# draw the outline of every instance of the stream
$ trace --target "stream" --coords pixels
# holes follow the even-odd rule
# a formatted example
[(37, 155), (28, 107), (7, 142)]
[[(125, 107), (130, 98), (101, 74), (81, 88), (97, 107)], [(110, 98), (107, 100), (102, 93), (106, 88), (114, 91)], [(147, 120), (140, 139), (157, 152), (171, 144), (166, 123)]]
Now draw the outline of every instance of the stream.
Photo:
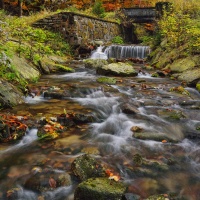
[[(3, 193), (15, 187), (20, 188), (16, 196), (15, 200), (35, 200), (39, 199), (39, 194), (33, 191), (22, 188), (26, 178), (35, 167), (50, 168), (56, 171), (65, 171), (71, 173), (70, 165), (75, 158), (85, 153), (89, 153), (120, 175), (120, 180), (126, 184), (128, 188), (127, 193), (138, 194), (142, 200), (154, 194), (173, 194), (183, 199), (196, 200), (200, 199), (200, 129), (200, 93), (192, 88), (185, 88), (191, 95), (185, 95), (170, 91), (170, 88), (180, 86), (180, 82), (166, 78), (152, 78), (150, 72), (143, 70), (135, 77), (116, 77), (117, 81), (116, 85), (111, 85), (99, 83), (95, 80), (99, 77), (94, 70), (85, 68), (81, 61), (75, 61), (70, 64), (76, 69), (74, 73), (43, 75), (39, 81), (31, 85), (32, 90), (39, 91), (45, 86), (57, 88), (65, 94), (63, 98), (45, 98), (43, 94), (26, 98), (26, 103), (7, 111), (19, 115), (25, 114), (31, 116), (37, 122), (43, 117), (56, 117), (64, 111), (86, 114), (92, 114), (95, 120), (93, 123), (85, 123), (70, 127), (62, 133), (62, 136), (55, 140), (41, 141), (37, 139), (37, 128), (36, 123), (28, 130), (26, 135), (19, 141), (15, 144), (0, 144), (0, 200), (5, 200)], [(67, 187), (60, 187), (52, 191), (48, 191), (43, 194), (44, 199), (61, 200), (73, 200), (74, 191), (78, 183), (77, 179), (73, 177), (71, 186)], [(156, 134), (167, 135), (174, 142), (161, 140), (144, 139), (135, 136), (138, 130), (133, 131), (132, 128), (141, 130), (151, 134)], [(124, 112), (124, 105), (129, 105), (134, 108), (134, 112)], [(170, 116), (173, 112), (177, 113), (182, 117), (178, 118)], [(137, 65), (138, 70), (143, 65)]]

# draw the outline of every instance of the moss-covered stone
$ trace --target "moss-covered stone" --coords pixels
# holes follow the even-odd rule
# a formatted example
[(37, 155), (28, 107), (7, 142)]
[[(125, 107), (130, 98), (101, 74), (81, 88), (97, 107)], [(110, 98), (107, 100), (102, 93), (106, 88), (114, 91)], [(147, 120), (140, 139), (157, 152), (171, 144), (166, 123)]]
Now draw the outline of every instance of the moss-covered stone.
[(79, 184), (75, 191), (74, 200), (121, 200), (126, 190), (126, 186), (122, 183), (114, 181), (115, 180), (110, 180), (107, 178), (91, 178)]
[(138, 73), (135, 70), (131, 64), (127, 63), (117, 62), (119, 63), (113, 63), (106, 65), (105, 65), (102, 67), (98, 67), (96, 71), (98, 75), (99, 74), (109, 76), (109, 75), (120, 76), (137, 76)]
[(83, 62), (86, 68), (92, 68), (97, 69), (95, 68), (101, 67), (109, 63), (105, 60), (103, 59), (85, 59)]
[(179, 87), (174, 87), (170, 88), (171, 93), (172, 92), (175, 92), (180, 94), (190, 96), (190, 93), (187, 91), (189, 90), (187, 90), (183, 87), (181, 86), (177, 86)]
[(173, 72), (182, 72), (187, 70), (190, 69), (194, 68), (196, 65), (195, 61), (194, 60), (193, 61), (191, 57), (187, 57), (187, 58), (178, 59), (173, 62), (170, 66), (170, 70)]
[(75, 72), (75, 70), (69, 67), (59, 64), (55, 64), (55, 67), (58, 68), (58, 71), (67, 72), (72, 72), (70, 73)]
[(163, 110), (158, 110), (158, 114), (161, 118), (162, 117), (166, 119), (173, 120), (179, 120), (185, 118), (186, 118), (186, 116), (182, 111), (176, 110), (170, 110), (167, 109)]
[(116, 84), (116, 79), (115, 78), (107, 77), (101, 77), (97, 79), (97, 82), (102, 83), (108, 84), (113, 85), (111, 84)]
[(135, 132), (133, 135), (133, 137), (138, 139), (145, 140), (150, 140), (159, 141), (161, 142), (165, 140), (169, 142), (178, 142), (178, 139), (174, 138), (176, 137), (171, 137), (171, 136), (164, 133), (148, 132)]
[(196, 88), (200, 93), (200, 82), (196, 84)]
[(193, 68), (195, 69), (188, 70), (182, 73), (178, 76), (178, 80), (187, 82), (189, 85), (195, 85), (200, 79), (200, 68)]
[(144, 200), (164, 200), (169, 199), (167, 197), (169, 196), (165, 194), (160, 194), (158, 195), (153, 195), (149, 197), (146, 199)]
[(71, 168), (73, 172), (79, 179), (84, 180), (85, 180), (92, 177), (101, 177), (105, 176), (105, 171), (99, 162), (97, 162), (97, 160), (86, 154), (81, 156), (80, 156), (74, 160), (72, 164), (71, 163)]

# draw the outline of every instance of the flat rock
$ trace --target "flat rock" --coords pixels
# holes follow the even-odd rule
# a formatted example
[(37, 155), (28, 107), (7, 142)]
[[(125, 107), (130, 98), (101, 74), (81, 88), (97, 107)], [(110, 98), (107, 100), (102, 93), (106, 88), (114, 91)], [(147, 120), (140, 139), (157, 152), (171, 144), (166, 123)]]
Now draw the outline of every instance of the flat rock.
[(119, 62), (117, 63), (113, 63), (105, 65), (101, 67), (98, 67), (96, 71), (98, 75), (99, 74), (109, 76), (109, 75), (118, 76), (137, 76), (138, 73), (137, 73), (133, 67), (133, 66), (128, 63), (125, 63)]

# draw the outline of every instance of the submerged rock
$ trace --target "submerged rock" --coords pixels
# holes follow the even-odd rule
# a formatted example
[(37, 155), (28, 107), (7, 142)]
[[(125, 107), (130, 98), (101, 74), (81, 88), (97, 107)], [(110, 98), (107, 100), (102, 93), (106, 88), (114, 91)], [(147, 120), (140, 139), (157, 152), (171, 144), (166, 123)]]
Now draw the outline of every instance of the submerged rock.
[(166, 133), (152, 132), (134, 132), (133, 137), (138, 139), (145, 140), (151, 140), (158, 141), (163, 142), (161, 141), (174, 142), (178, 142), (179, 140), (174, 137), (171, 137), (171, 135), (167, 135)]
[(51, 190), (54, 190), (59, 187), (72, 185), (71, 184), (71, 178), (69, 174), (64, 172), (57, 172), (50, 170), (46, 169), (41, 172), (34, 174), (25, 182), (24, 186), (26, 189), (35, 190), (33, 191), (43, 192)]
[(126, 190), (126, 186), (122, 183), (114, 181), (115, 180), (110, 180), (107, 178), (91, 178), (79, 184), (75, 191), (74, 200), (122, 200)]
[(107, 65), (101, 66), (103, 67), (98, 67), (96, 71), (98, 75), (99, 74), (109, 76), (109, 75), (118, 76), (137, 76), (138, 73), (137, 73), (133, 67), (133, 66), (128, 63), (125, 63), (119, 62), (117, 63), (112, 63)]
[(101, 177), (105, 176), (105, 171), (104, 169), (98, 161), (97, 163), (97, 160), (86, 154), (81, 156), (80, 156), (75, 159), (71, 165), (71, 168), (74, 174), (81, 180), (85, 180), (92, 177)]
[(116, 79), (115, 78), (107, 77), (101, 77), (97, 79), (97, 82), (101, 83), (110, 84), (111, 85), (116, 84)]

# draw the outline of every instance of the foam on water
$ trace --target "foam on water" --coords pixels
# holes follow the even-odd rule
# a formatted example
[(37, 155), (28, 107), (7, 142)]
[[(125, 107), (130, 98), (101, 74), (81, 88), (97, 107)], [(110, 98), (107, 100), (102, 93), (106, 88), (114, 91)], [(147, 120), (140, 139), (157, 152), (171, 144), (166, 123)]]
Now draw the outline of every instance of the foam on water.
[(11, 152), (20, 148), (23, 148), (30, 144), (38, 139), (37, 135), (37, 131), (39, 130), (35, 129), (32, 129), (19, 141), (20, 142), (16, 144), (1, 152), (2, 153), (6, 153)]

